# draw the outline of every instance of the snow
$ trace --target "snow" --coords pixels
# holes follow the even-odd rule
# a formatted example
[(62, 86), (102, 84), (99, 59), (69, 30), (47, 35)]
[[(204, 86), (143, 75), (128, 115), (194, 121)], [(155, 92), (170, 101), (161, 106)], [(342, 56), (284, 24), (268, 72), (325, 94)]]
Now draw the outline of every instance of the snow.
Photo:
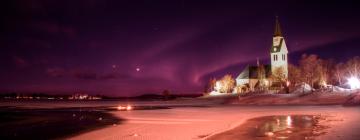
[(210, 98), (217, 97), (215, 98), (220, 97), (231, 97), (239, 95), (236, 93), (222, 93), (215, 91), (211, 91), (208, 95), (204, 95), (204, 96), (200, 98)]
[(216, 91), (211, 91), (209, 94), (209, 96), (217, 96), (222, 95), (224, 94)]
[(303, 93), (309, 93), (313, 90), (310, 85), (309, 85), (305, 83), (301, 84), (300, 86), (296, 87), (296, 88), (292, 93), (296, 94)]
[(344, 88), (337, 86), (333, 86), (333, 90), (336, 92), (351, 92), (354, 90)]
[(360, 92), (352, 94), (346, 102), (345, 105), (348, 106), (360, 105)]
[(119, 139), (126, 140), (138, 139), (145, 140), (179, 140), (204, 139), (233, 128), (241, 124), (248, 119), (255, 117), (273, 115), (289, 115), (298, 114), (323, 115), (332, 116), (328, 124), (330, 127), (329, 132), (319, 137), (321, 139), (337, 139), (340, 137), (343, 139), (359, 138), (360, 134), (355, 132), (360, 131), (360, 125), (356, 125), (360, 120), (360, 109), (352, 107), (347, 108), (340, 106), (245, 106), (215, 106), (211, 107), (181, 107), (165, 110), (144, 110), (124, 112), (118, 111), (111, 112), (117, 117), (125, 119), (126, 121), (118, 125), (110, 126), (106, 128), (89, 132), (71, 138), (69, 139), (80, 140), (94, 139), (107, 140)]
[(353, 92), (332, 92), (326, 91), (328, 92), (314, 92), (310, 93), (284, 94), (268, 94), (268, 93), (253, 95), (245, 96), (241, 96), (238, 98), (233, 98), (228, 100), (227, 103), (231, 104), (248, 105), (341, 105), (345, 103), (347, 103), (346, 102)]

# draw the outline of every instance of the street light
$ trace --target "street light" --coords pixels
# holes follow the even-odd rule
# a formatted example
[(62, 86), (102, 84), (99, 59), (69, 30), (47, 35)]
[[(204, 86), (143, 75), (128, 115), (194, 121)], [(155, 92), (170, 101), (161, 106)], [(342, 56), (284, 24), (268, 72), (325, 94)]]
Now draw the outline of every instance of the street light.
[(360, 87), (360, 83), (359, 79), (355, 77), (352, 77), (348, 79), (348, 85), (350, 85), (350, 88), (353, 89), (359, 89)]

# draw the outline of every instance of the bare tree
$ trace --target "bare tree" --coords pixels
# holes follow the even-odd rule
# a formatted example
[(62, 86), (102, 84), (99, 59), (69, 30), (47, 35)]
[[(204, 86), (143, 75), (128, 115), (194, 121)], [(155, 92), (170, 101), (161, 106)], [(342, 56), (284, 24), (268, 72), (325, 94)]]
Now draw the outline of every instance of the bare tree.
[(168, 100), (170, 97), (170, 91), (169, 90), (165, 90), (162, 92), (162, 96), (163, 95), (165, 100)]
[(346, 76), (351, 77), (358, 77), (360, 76), (358, 72), (360, 72), (360, 58), (359, 56), (355, 56), (357, 57), (354, 57), (347, 61), (345, 65), (347, 66), (345, 66), (346, 68), (346, 74), (347, 72)]
[(315, 70), (317, 76), (314, 77), (319, 79), (316, 80), (320, 83), (317, 83), (321, 86), (325, 86), (330, 83), (335, 83), (331, 81), (333, 80), (332, 79), (333, 75), (334, 72), (333, 72), (335, 68), (335, 64), (333, 60), (329, 59), (329, 60), (318, 59), (318, 64)]
[(288, 79), (293, 87), (294, 86), (295, 86), (302, 82), (303, 80), (301, 73), (301, 72), (300, 68), (292, 64), (289, 64), (288, 67), (288, 75), (289, 73), (288, 78), (290, 79)]
[(299, 62), (301, 71), (301, 75), (304, 77), (304, 81), (309, 84), (313, 87), (315, 82), (318, 78), (318, 70), (319, 60), (317, 55), (309, 55), (303, 54), (300, 61)]
[(273, 73), (272, 72), (272, 77), (274, 80), (274, 81), (278, 82), (282, 82), (286, 81), (286, 77), (285, 72), (283, 67), (278, 67), (276, 68), (275, 69)]
[(257, 73), (258, 82), (259, 82), (258, 90), (265, 90), (267, 85), (266, 84), (266, 74), (265, 70), (264, 65), (262, 65), (258, 64)]
[(235, 87), (235, 83), (236, 83), (234, 78), (229, 74), (227, 74), (221, 79), (220, 83), (221, 81), (221, 87), (220, 92), (224, 93), (228, 93), (232, 92), (233, 88)]
[(337, 84), (342, 85), (344, 80), (345, 72), (345, 64), (343, 63), (339, 63), (335, 65), (334, 70), (334, 75), (336, 79), (337, 83)]
[[(287, 79), (286, 78), (285, 71), (283, 67), (276, 67), (271, 76), (271, 78), (273, 82), (273, 84), (272, 85), (276, 87), (278, 87), (282, 90)], [(288, 91), (288, 88), (286, 88), (286, 91)]]
[(209, 93), (214, 90), (214, 89), (216, 82), (216, 78), (210, 78), (209, 81), (205, 86), (204, 91), (204, 95)]

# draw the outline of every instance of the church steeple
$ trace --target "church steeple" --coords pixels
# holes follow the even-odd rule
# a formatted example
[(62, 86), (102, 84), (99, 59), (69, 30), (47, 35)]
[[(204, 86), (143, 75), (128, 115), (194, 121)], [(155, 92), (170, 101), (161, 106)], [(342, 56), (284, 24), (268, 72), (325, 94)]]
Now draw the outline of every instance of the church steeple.
[(278, 68), (283, 68), (284, 73), (286, 78), (288, 77), (288, 52), (284, 37), (282, 35), (279, 21), (277, 15), (276, 17), (275, 28), (271, 50), (270, 52), (271, 64), (272, 73), (275, 73)]
[(282, 36), (280, 25), (280, 23), (278, 19), (278, 16), (276, 16), (276, 20), (275, 27), (274, 37), (278, 36)]

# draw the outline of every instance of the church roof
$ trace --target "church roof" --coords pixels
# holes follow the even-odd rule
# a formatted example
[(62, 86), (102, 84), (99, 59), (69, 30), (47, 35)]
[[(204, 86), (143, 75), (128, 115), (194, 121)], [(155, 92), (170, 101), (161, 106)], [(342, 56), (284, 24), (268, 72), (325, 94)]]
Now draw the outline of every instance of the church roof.
[(278, 17), (276, 17), (276, 21), (275, 26), (274, 36), (282, 36), (280, 25), (280, 23), (278, 19)]
[[(236, 79), (257, 79), (258, 77), (258, 71), (259, 67), (257, 66), (247, 66), (238, 76)], [(270, 77), (271, 73), (271, 65), (264, 65), (265, 75), (266, 78)]]
[(285, 39), (281, 38), (279, 45), (275, 46), (274, 45), (272, 46), (270, 51), (271, 53), (275, 53), (280, 52), (282, 44), (284, 40)]

